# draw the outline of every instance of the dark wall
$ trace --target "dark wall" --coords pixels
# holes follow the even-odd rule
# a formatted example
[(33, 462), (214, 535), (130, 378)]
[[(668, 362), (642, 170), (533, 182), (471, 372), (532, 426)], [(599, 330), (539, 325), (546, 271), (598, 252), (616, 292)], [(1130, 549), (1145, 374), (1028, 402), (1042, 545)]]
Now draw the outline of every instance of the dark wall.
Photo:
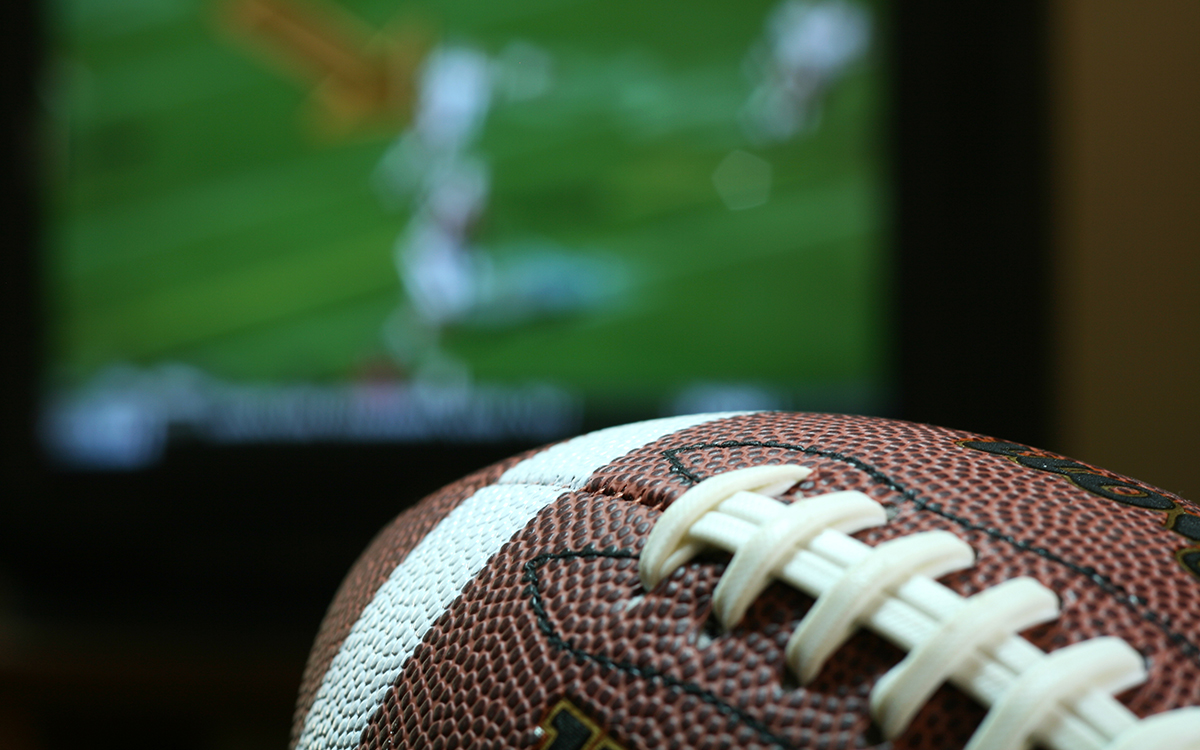
[(1186, 0), (1159, 0), (1131, 4), (1114, 1), (1063, 0), (1057, 4), (1052, 29), (1056, 55), (1053, 61), (1055, 164), (1056, 319), (1060, 366), (1056, 373), (1056, 420), (1064, 452), (1194, 498), (1200, 498), (1200, 333), (1200, 44), (1200, 4)]

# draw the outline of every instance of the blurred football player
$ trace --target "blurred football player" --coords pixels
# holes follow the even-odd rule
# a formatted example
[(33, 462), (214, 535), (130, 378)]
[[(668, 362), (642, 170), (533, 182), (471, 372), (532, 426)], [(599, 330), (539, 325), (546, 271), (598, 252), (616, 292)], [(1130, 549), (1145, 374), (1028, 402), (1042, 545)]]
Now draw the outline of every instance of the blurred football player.
[(394, 246), (394, 260), (407, 300), (390, 319), (384, 336), (398, 362), (418, 378), (445, 380), (468, 377), (465, 365), (456, 362), (440, 345), (441, 332), (448, 326), (465, 323), (488, 326), (515, 325), (535, 317), (589, 308), (611, 298), (623, 277), (614, 259), (568, 252), (549, 243), (524, 241), (497, 259), (472, 239), (487, 206), (490, 192), (490, 167), (476, 145), (492, 105), (500, 98), (509, 101), (533, 98), (548, 90), (549, 56), (529, 44), (513, 43), (496, 59), (468, 46), (445, 46), (430, 52), (420, 73), (414, 120), (383, 156), (375, 180), (386, 203), (411, 206), (411, 219)]
[(760, 145), (785, 141), (818, 122), (822, 98), (830, 86), (837, 81), (848, 67), (866, 52), (870, 39), (870, 17), (864, 8), (846, 0), (825, 0), (817, 3), (804, 0), (785, 0), (768, 18), (765, 38), (752, 52), (747, 61), (751, 76), (758, 82), (743, 112), (743, 126), (748, 138)]

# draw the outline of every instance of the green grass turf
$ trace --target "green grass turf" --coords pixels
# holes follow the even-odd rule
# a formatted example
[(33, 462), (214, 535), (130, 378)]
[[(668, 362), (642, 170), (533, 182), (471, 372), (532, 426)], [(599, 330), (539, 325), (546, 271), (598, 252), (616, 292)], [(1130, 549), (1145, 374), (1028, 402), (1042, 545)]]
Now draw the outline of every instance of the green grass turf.
[[(555, 86), (542, 98), (495, 107), (479, 147), (492, 167), (494, 195), (477, 240), (500, 256), (527, 240), (618, 256), (632, 269), (633, 287), (624, 300), (594, 313), (484, 330), (464, 327), (446, 332), (445, 345), (483, 381), (549, 380), (604, 398), (669, 392), (695, 380), (758, 381), (787, 389), (842, 382), (881, 384), (886, 261), (880, 116), (883, 98), (879, 49), (834, 88), (816, 130), (777, 147), (752, 148), (737, 129), (736, 113), (750, 90), (740, 65), (773, 3), (487, 2), (456, 0), (421, 7), (446, 35), (498, 52), (512, 39), (531, 40), (555, 55)], [(384, 357), (382, 324), (403, 297), (390, 252), (408, 217), (386, 211), (372, 191), (369, 179), (388, 141), (381, 136), (333, 143), (316, 138), (305, 119), (307, 95), (215, 31), (211, 6), (191, 0), (146, 5), (124, 0), (103, 4), (64, 0), (56, 16), (56, 51), (49, 70), (47, 291), (52, 315), (51, 383), (77, 386), (109, 363), (185, 362), (228, 380), (341, 381)], [(772, 162), (772, 200), (757, 208), (729, 212), (714, 191), (710, 175), (726, 154), (741, 147)], [(374, 24), (385, 24), (397, 6), (374, 0), (346, 4)]]

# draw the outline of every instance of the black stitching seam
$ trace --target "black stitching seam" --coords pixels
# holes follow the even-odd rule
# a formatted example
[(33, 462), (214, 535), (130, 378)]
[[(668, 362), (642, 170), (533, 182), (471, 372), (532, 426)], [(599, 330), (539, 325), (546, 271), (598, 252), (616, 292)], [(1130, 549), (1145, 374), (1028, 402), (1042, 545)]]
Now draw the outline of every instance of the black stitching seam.
[(614, 548), (598, 550), (588, 544), (582, 550), (540, 554), (524, 563), (522, 582), (529, 584), (523, 592), (528, 595), (537, 620), (538, 627), (554, 647), (566, 651), (580, 661), (593, 661), (608, 669), (622, 671), (640, 679), (659, 683), (697, 698), (759, 733), (762, 738), (774, 744), (787, 748), (794, 747), (784, 739), (774, 734), (768, 726), (751, 715), (723, 701), (719, 697), (696, 684), (678, 679), (658, 670), (612, 659), (606, 656), (586, 651), (575, 646), (560, 635), (550, 621), (542, 596), (537, 568), (548, 562), (560, 560), (601, 558), (636, 559), (640, 556), (634, 551)]
[(687, 469), (678, 457), (681, 453), (714, 448), (759, 447), (785, 449), (844, 462), (864, 472), (877, 483), (899, 492), (905, 501), (911, 502), (918, 511), (929, 511), (952, 521), (965, 529), (979, 531), (1019, 549), (1033, 553), (1066, 567), (1084, 577), (1111, 595), (1136, 614), (1158, 628), (1187, 655), (1200, 665), (1200, 647), (1192, 643), (1182, 634), (1172, 630), (1167, 619), (1150, 610), (1140, 608), (1147, 601), (1130, 593), (1091, 566), (1080, 566), (1059, 556), (1048, 550), (1017, 539), (994, 528), (975, 523), (965, 518), (946, 511), (941, 504), (928, 502), (914, 490), (906, 487), (883, 472), (858, 458), (840, 453), (773, 441), (730, 441), (703, 443), (665, 450), (661, 453), (671, 463), (671, 471), (690, 483), (699, 482), (701, 478)]

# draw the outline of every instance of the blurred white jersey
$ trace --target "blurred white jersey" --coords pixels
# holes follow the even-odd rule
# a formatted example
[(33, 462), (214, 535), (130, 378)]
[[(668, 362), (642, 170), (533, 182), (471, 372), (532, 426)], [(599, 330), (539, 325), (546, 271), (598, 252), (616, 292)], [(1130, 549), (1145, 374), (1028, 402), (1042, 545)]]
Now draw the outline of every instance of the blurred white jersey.
[(869, 40), (870, 24), (866, 11), (860, 7), (841, 0), (817, 3), (790, 0), (778, 8), (769, 23), (769, 32), (775, 64), (784, 72), (805, 72), (826, 77), (834, 75), (865, 52)]
[(491, 64), (484, 53), (465, 47), (442, 47), (431, 52), (422, 68), (416, 113), (412, 130), (430, 151), (460, 151), (468, 148), (477, 137), (491, 106), (492, 92)]
[(851, 64), (866, 52), (870, 39), (870, 18), (865, 8), (845, 0), (825, 0), (821, 2), (802, 0), (786, 0), (768, 17), (765, 42), (751, 55), (750, 64), (756, 71), (757, 85), (743, 113), (743, 122), (748, 137), (757, 142), (781, 142), (792, 137), (815, 121), (822, 95)]

